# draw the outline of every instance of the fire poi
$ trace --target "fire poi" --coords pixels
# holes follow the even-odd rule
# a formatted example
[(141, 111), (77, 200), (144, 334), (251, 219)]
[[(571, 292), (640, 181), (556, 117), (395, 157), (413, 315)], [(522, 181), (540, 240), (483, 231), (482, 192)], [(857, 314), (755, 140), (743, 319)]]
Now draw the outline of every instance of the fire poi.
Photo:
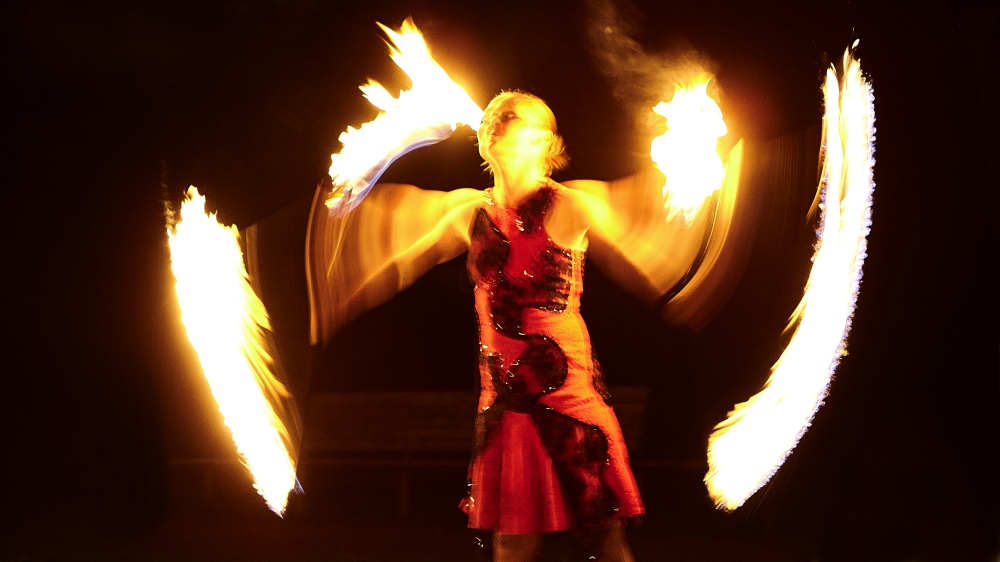
[[(726, 242), (733, 215), (739, 212), (740, 143), (720, 157), (716, 144), (727, 131), (718, 106), (707, 94), (708, 75), (692, 76), (689, 86), (677, 88), (671, 100), (650, 109), (666, 118), (668, 131), (650, 146), (656, 166), (616, 182), (553, 182), (545, 176), (543, 184), (516, 201), (517, 190), (480, 192), (426, 192), (409, 186), (375, 185), (383, 171), (400, 155), (450, 136), (462, 123), (480, 131), (480, 151), (492, 166), (503, 162), (501, 140), (512, 126), (491, 113), (481, 125), (483, 110), (435, 63), (418, 29), (407, 19), (399, 33), (384, 27), (394, 62), (411, 78), (412, 87), (395, 98), (373, 80), (361, 88), (366, 98), (381, 111), (375, 119), (341, 134), (342, 150), (332, 156), (331, 181), (316, 192), (307, 243), (313, 342), (325, 342), (355, 316), (392, 297), (445, 257), (471, 247), (479, 282), (492, 288), (484, 299), (494, 298), (508, 280), (504, 268), (494, 269), (475, 240), (454, 241), (456, 221), (504, 240), (549, 230), (545, 215), (553, 197), (575, 198), (603, 212), (591, 235), (595, 241), (613, 246), (637, 275), (639, 297), (667, 307), (665, 315), (681, 321), (696, 313), (711, 290), (718, 260), (733, 249)], [(840, 69), (831, 69), (826, 77), (819, 221), (812, 270), (800, 304), (788, 324), (794, 335), (762, 391), (737, 407), (710, 438), (706, 486), (719, 508), (736, 509), (769, 480), (805, 432), (829, 388), (830, 379), (844, 352), (860, 280), (871, 209), (874, 126), (873, 96), (852, 49), (845, 52)], [(286, 392), (269, 371), (260, 338), (267, 326), (266, 313), (250, 288), (231, 231), (218, 225), (199, 227), (204, 212), (189, 216), (186, 202), (181, 221), (172, 227), (171, 250), (184, 322), (236, 444), (269, 507), (280, 515), (295, 481), (295, 443), (290, 443), (275, 400)], [(480, 421), (489, 424), (494, 413), (513, 412), (546, 425), (531, 403), (553, 407), (572, 365), (561, 380), (526, 373), (557, 354), (559, 335), (520, 329), (554, 305), (520, 304), (520, 312), (508, 318), (516, 333), (497, 323), (486, 336), (485, 372), (507, 380), (481, 399)], [(585, 252), (587, 237), (563, 237), (564, 245), (555, 244), (555, 228), (541, 248), (569, 274), (555, 279), (559, 306), (572, 310), (583, 271), (575, 252)], [(226, 264), (226, 271), (201, 265), (183, 266), (214, 239), (227, 238), (214, 257), (200, 263)], [(524, 216), (504, 227), (502, 215), (528, 200), (541, 206), (542, 215)], [(603, 429), (601, 420), (577, 424), (572, 410), (559, 413), (572, 421), (567, 432)], [(217, 360), (201, 333), (219, 338), (229, 360)], [(509, 107), (513, 119), (543, 119), (517, 102)], [(617, 446), (604, 430), (603, 454)], [(264, 438), (260, 444), (245, 440), (246, 432)], [(553, 444), (542, 444), (538, 450), (553, 456)], [(501, 402), (506, 392), (521, 402)], [(192, 205), (205, 205), (195, 192)], [(216, 322), (235, 318), (225, 329)], [(534, 226), (525, 217), (543, 221)]]

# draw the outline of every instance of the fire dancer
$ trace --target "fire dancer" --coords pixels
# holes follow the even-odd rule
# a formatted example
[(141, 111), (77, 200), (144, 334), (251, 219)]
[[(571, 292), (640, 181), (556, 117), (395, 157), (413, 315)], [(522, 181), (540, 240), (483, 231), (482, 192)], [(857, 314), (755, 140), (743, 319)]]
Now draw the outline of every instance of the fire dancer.
[(574, 529), (594, 542), (602, 560), (632, 560), (621, 522), (644, 512), (615, 415), (579, 309), (588, 230), (606, 227), (600, 197), (550, 180), (550, 174), (568, 163), (552, 111), (540, 98), (512, 91), (495, 97), (486, 109), (478, 134), (479, 150), (493, 176), (495, 185), (481, 194), (470, 219), (468, 269), (474, 284), (480, 335), (480, 365), (481, 385), (476, 448), (469, 472), (469, 492), (462, 504), (472, 528), (492, 530), (495, 560), (532, 560), (539, 550), (541, 533)]
[[(542, 533), (572, 530), (600, 560), (633, 560), (624, 532), (624, 522), (645, 512), (619, 426), (580, 311), (584, 260), (591, 235), (613, 240), (620, 233), (608, 201), (612, 190), (641, 180), (662, 185), (662, 177), (640, 174), (612, 184), (598, 181), (554, 182), (549, 176), (568, 162), (552, 110), (538, 97), (520, 92), (504, 92), (489, 103), (478, 132), (479, 151), (493, 177), (494, 186), (485, 190), (461, 189), (446, 193), (421, 191), (411, 186), (380, 184), (350, 216), (332, 218), (322, 205), (327, 193), (316, 196), (310, 238), (314, 338), (325, 339), (348, 318), (388, 298), (434, 265), (468, 252), (467, 268), (473, 281), (479, 326), (481, 387), (475, 450), (470, 466), (468, 493), (459, 506), (468, 514), (470, 528), (493, 531), (494, 560), (532, 560), (540, 553)], [(372, 253), (386, 241), (353, 240), (366, 248), (352, 254), (341, 245), (346, 220), (364, 221), (376, 217), (412, 234), (391, 233), (384, 259)]]
[[(713, 146), (726, 129), (717, 105), (706, 94), (707, 80), (675, 92), (675, 100), (653, 108), (667, 119), (667, 132), (650, 145), (655, 166), (617, 182), (554, 182), (549, 175), (567, 163), (552, 111), (537, 97), (520, 92), (500, 93), (483, 113), (433, 60), (415, 27), (408, 20), (399, 34), (387, 29), (393, 60), (411, 76), (413, 88), (396, 99), (373, 80), (361, 88), (381, 112), (373, 121), (339, 136), (345, 148), (331, 160), (331, 184), (321, 185), (313, 205), (306, 241), (312, 343), (325, 343), (352, 318), (392, 297), (434, 266), (468, 251), (467, 269), (473, 282), (479, 324), (481, 389), (474, 456), (469, 471), (469, 492), (461, 504), (472, 528), (494, 531), (496, 560), (524, 560), (538, 557), (541, 533), (575, 529), (603, 559), (632, 560), (621, 523), (644, 512), (621, 434), (580, 310), (585, 253), (616, 266), (605, 270), (620, 284), (658, 309), (665, 320), (695, 328), (705, 323), (727, 294), (749, 246), (725, 242), (744, 238), (753, 220), (733, 220), (743, 143), (734, 145), (724, 166)], [(871, 91), (850, 48), (845, 54), (842, 77), (828, 72), (821, 189), (823, 219), (808, 291), (792, 318), (795, 336), (775, 366), (765, 390), (737, 407), (711, 437), (707, 485), (718, 506), (733, 510), (769, 479), (804, 431), (826, 393), (850, 325), (870, 221), (874, 119)], [(273, 405), (288, 395), (275, 380), (258, 333), (268, 327), (260, 302), (243, 299), (238, 307), (200, 316), (232, 318), (243, 339), (202, 338), (214, 322), (184, 320), (197, 349), (235, 355), (212, 381), (231, 383), (230, 368), (253, 375), (254, 422), (264, 420), (279, 447), (250, 451), (242, 429), (233, 435), (271, 509), (281, 514), (294, 480), (294, 460), (286, 445), (294, 444)], [(383, 185), (368, 193), (384, 169), (403, 153), (448, 137), (459, 123), (477, 123), (480, 153), (496, 184), (484, 191), (425, 192), (413, 186)], [(174, 259), (180, 303), (194, 302), (193, 311), (205, 308), (199, 302), (220, 277), (234, 282), (238, 291), (252, 295), (241, 262), (231, 259), (234, 237), (224, 235), (221, 251), (203, 253), (240, 265), (205, 276), (189, 275), (200, 267), (177, 267), (190, 252), (184, 248)], [(180, 236), (179, 227), (171, 235), (171, 251), (214, 236)], [(815, 354), (801, 333), (816, 337), (830, 353)], [(278, 472), (253, 470), (255, 463), (277, 459)], [(810, 303), (840, 303), (833, 313)]]

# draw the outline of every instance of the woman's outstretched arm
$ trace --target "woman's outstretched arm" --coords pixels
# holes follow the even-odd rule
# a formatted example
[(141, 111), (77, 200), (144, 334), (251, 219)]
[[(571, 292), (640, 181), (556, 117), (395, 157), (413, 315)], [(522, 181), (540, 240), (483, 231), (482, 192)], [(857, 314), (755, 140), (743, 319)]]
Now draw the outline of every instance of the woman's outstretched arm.
[(737, 145), (728, 158), (727, 173), (720, 190), (691, 217), (673, 212), (663, 194), (665, 175), (651, 164), (634, 174), (614, 181), (581, 180), (565, 182), (579, 220), (586, 222), (590, 261), (606, 275), (651, 306), (658, 308), (666, 321), (698, 329), (704, 325), (728, 296), (745, 263), (745, 246), (740, 239), (746, 234), (746, 221), (735, 220), (738, 202), (739, 174), (742, 145)]
[(345, 324), (362, 313), (386, 301), (403, 290), (436, 265), (458, 256), (468, 249), (468, 228), (475, 205), (481, 200), (482, 191), (463, 189), (447, 192), (424, 190), (411, 185), (395, 184), (380, 184), (348, 214), (330, 213), (324, 204), (326, 191), (321, 187), (314, 199), (307, 239), (307, 269), (311, 314), (311, 338), (314, 343), (326, 342)]

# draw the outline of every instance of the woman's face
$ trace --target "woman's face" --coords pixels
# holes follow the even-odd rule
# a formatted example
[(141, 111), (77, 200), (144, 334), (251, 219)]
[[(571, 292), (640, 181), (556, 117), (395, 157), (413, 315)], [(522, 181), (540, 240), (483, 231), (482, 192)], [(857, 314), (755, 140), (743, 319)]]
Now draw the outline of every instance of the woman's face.
[(546, 140), (551, 134), (547, 109), (540, 101), (516, 95), (495, 98), (485, 110), (482, 124), (478, 132), (478, 138), (480, 155), (489, 162), (508, 154), (540, 150), (543, 155), (547, 149)]

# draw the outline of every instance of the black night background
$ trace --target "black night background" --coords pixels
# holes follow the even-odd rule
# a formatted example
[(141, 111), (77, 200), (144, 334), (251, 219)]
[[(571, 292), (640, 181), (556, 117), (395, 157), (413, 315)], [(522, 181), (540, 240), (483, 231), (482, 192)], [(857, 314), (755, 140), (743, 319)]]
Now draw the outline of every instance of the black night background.
[[(634, 171), (638, 150), (636, 120), (612, 93), (587, 45), (588, 5), (584, 0), (481, 2), (447, 0), (324, 2), (317, 0), (118, 3), (43, 1), (6, 3), (2, 9), (4, 120), (3, 230), (6, 339), (0, 497), (0, 560), (480, 560), (457, 505), (465, 484), (461, 466), (416, 472), (410, 517), (398, 520), (394, 472), (314, 465), (283, 521), (270, 513), (243, 476), (179, 321), (166, 242), (166, 204), (177, 205), (188, 185), (197, 185), (223, 223), (244, 227), (298, 217), (328, 165), (340, 131), (374, 116), (356, 87), (370, 76), (397, 90), (407, 85), (389, 59), (375, 22), (396, 26), (412, 15), (442, 66), (482, 105), (502, 89), (521, 88), (551, 104), (573, 161), (557, 179), (619, 177)], [(771, 483), (734, 514), (715, 512), (701, 483), (705, 438), (730, 407), (758, 390), (783, 344), (781, 329), (800, 295), (814, 240), (806, 215), (814, 192), (790, 190), (769, 194), (750, 263), (724, 310), (700, 333), (672, 329), (592, 267), (587, 274), (584, 313), (611, 386), (648, 388), (641, 446), (633, 452), (649, 514), (630, 531), (639, 560), (997, 560), (1000, 531), (1000, 334), (998, 186), (998, 6), (989, 2), (943, 2), (927, 8), (848, 0), (693, 3), (640, 1), (623, 11), (638, 24), (638, 38), (650, 53), (692, 49), (713, 61), (732, 133), (758, 142), (820, 126), (822, 73), (853, 42), (875, 92), (877, 134), (873, 225), (849, 349), (812, 427)], [(277, 249), (262, 262), (289, 284), (272, 290), (276, 329), (287, 369), (309, 383), (307, 396), (338, 392), (430, 392), (475, 390), (475, 320), (461, 260), (442, 265), (397, 298), (357, 320), (323, 355), (309, 350), (300, 258)], [(488, 186), (467, 128), (450, 139), (402, 158), (384, 178), (439, 189)], [(212, 482), (192, 460), (221, 459)]]

